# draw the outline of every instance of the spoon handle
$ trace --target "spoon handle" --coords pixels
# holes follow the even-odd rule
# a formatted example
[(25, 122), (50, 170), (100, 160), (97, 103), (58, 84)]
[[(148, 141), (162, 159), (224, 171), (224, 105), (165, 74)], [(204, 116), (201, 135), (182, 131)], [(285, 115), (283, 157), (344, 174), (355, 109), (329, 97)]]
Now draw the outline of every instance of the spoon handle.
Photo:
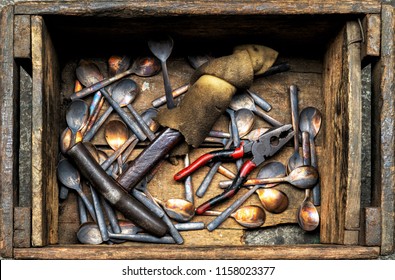
[(94, 125), (87, 129), (83, 138), (83, 142), (89, 142), (94, 137), (96, 133), (99, 129), (104, 123), (107, 119), (113, 110), (112, 106), (111, 108), (110, 106), (103, 114), (94, 124)]
[[(182, 95), (187, 92), (190, 86), (190, 84), (186, 84), (172, 91), (172, 94), (173, 98), (176, 98)], [(152, 106), (156, 108), (157, 108), (165, 104), (166, 104), (166, 95), (164, 95), (152, 101)]]
[(289, 90), (290, 92), (291, 111), (292, 121), (292, 125), (295, 132), (294, 139), (294, 146), (295, 152), (299, 152), (299, 123), (298, 104), (298, 89), (295, 85), (291, 85)]
[(121, 233), (121, 228), (118, 222), (118, 219), (114, 210), (105, 199), (103, 196), (100, 196), (100, 199), (108, 218), (113, 233)]
[(125, 77), (134, 73), (135, 69), (131, 68), (130, 69), (124, 72), (118, 74), (112, 77), (105, 79), (102, 80), (92, 85), (72, 94), (70, 97), (71, 100), (80, 99), (93, 93), (94, 92), (98, 91), (114, 82), (115, 82)]
[(111, 238), (125, 240), (137, 242), (151, 243), (164, 244), (173, 244), (176, 242), (175, 241), (172, 237), (168, 236), (161, 237), (157, 237), (147, 234), (131, 234), (133, 235), (125, 234), (118, 234), (110, 233), (109, 235)]
[(260, 117), (269, 124), (273, 126), (274, 127), (279, 127), (283, 125), (282, 123), (276, 120), (270, 116), (260, 110), (258, 109), (260, 108), (254, 108), (254, 110), (252, 110), (256, 115)]
[[(233, 140), (233, 141), (235, 148), (238, 148), (240, 146), (241, 140), (240, 142), (240, 137), (238, 129), (235, 115), (235, 111), (231, 109), (228, 109), (226, 110), (230, 117), (231, 121), (231, 133)], [(236, 162), (237, 168), (237, 170), (241, 170), (240, 169), (243, 164), (243, 163), (242, 159), (238, 159)]]
[(80, 223), (81, 225), (87, 222), (88, 220), (86, 209), (84, 203), (81, 198), (80, 196), (77, 197), (78, 207)]
[(255, 103), (262, 109), (267, 112), (269, 112), (272, 108), (272, 106), (264, 99), (250, 90), (248, 89), (247, 88), (247, 93), (253, 98)]
[[(314, 168), (318, 169), (318, 165), (317, 161), (316, 150), (314, 140), (314, 139), (310, 134), (310, 142), (311, 160), (311, 164)], [(313, 187), (312, 192), (312, 194), (313, 202), (315, 206), (319, 206), (320, 205), (321, 197), (320, 188), (320, 184), (319, 182)]]
[(202, 222), (188, 222), (186, 223), (179, 223), (174, 225), (175, 228), (179, 231), (185, 231), (196, 230), (200, 230), (205, 228), (205, 224)]
[(139, 140), (144, 141), (147, 137), (140, 128), (130, 117), (121, 107), (111, 96), (108, 91), (104, 88), (100, 90), (103, 95), (111, 106), (119, 115), (126, 124), (133, 132), (137, 137)]
[(150, 141), (154, 141), (152, 140), (155, 139), (155, 135), (151, 130), (143, 119), (140, 115), (134, 108), (131, 104), (128, 104), (127, 107), (132, 114), (135, 119), (136, 119), (137, 123), (144, 132), (147, 137), (148, 137)]
[(101, 206), (100, 203), (99, 197), (95, 189), (91, 186), (90, 186), (94, 207), (97, 219), (97, 222), (100, 232), (103, 241), (108, 241), (109, 239), (109, 237), (103, 211)]
[(172, 90), (167, 69), (167, 65), (165, 60), (161, 60), (162, 72), (163, 76), (165, 93), (166, 97), (167, 108), (169, 109), (173, 109), (175, 106), (175, 104), (174, 99), (172, 94)]
[(86, 207), (92, 218), (96, 223), (96, 217), (94, 208), (90, 201), (88, 199), (84, 192), (82, 191), (81, 187), (77, 187), (79, 188), (76, 188), (77, 193), (78, 193)]
[(260, 187), (261, 186), (257, 185), (255, 187), (251, 189), (238, 199), (232, 204), (227, 208), (211, 222), (207, 225), (207, 230), (212, 231), (218, 227), (220, 225), (234, 212)]

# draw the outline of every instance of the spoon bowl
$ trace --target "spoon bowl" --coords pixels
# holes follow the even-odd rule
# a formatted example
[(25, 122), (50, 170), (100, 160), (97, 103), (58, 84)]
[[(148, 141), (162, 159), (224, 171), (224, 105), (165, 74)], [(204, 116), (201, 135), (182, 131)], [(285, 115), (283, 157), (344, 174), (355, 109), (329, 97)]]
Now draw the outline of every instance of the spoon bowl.
[(245, 136), (251, 131), (253, 126), (254, 126), (255, 120), (255, 115), (251, 112), (253, 111), (244, 108), (236, 111), (235, 115), (236, 125), (237, 125), (240, 138)]
[(252, 205), (250, 205), (238, 209), (238, 210), (230, 215), (241, 225), (246, 228), (255, 228), (259, 227), (264, 224), (266, 217), (266, 215), (264, 211), (261, 207)]
[(127, 70), (130, 66), (131, 59), (130, 56), (123, 55), (123, 56), (116, 55), (112, 55), (108, 60), (109, 70), (109, 74), (112, 76), (123, 72)]
[(105, 128), (105, 138), (110, 147), (115, 151), (119, 149), (128, 138), (128, 129), (127, 127), (122, 121), (118, 120), (113, 120), (109, 122), (108, 122)]
[[(67, 150), (70, 148), (72, 140), (72, 133), (69, 127), (66, 127), (63, 131), (60, 138), (60, 149), (62, 154), (67, 154)], [(76, 143), (82, 141), (83, 137), (81, 132), (79, 129), (76, 134), (75, 141)]]
[(310, 190), (306, 190), (306, 194), (304, 199), (298, 210), (297, 219), (299, 225), (303, 230), (308, 231), (312, 231), (316, 229), (318, 227), (319, 223), (319, 214), (317, 209), (314, 205), (309, 198), (309, 196)]
[(272, 213), (278, 214), (284, 212), (287, 208), (289, 204), (289, 200), (287, 195), (283, 192), (279, 190), (272, 188), (268, 189), (260, 189), (256, 190), (256, 192), (265, 210)]
[(81, 100), (76, 100), (71, 103), (67, 109), (66, 114), (66, 120), (67, 124), (71, 131), (71, 142), (73, 145), (76, 141), (76, 136), (77, 132), (81, 130), (84, 126), (88, 120), (89, 114), (89, 107), (87, 103), (85, 101)]
[(194, 204), (189, 201), (182, 199), (168, 199), (167, 201), (163, 202), (156, 200), (157, 201), (161, 204), (163, 208), (170, 218), (171, 218), (179, 222), (186, 222), (190, 220), (194, 217), (195, 213), (195, 208)]

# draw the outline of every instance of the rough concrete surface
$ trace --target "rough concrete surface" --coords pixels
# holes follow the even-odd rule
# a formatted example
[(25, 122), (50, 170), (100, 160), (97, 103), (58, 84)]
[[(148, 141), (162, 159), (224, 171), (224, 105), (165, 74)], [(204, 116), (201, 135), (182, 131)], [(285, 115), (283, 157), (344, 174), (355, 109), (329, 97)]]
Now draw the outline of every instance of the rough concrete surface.
[[(307, 243), (314, 244), (319, 243), (319, 236), (318, 232), (310, 233), (305, 232), (295, 225), (284, 225), (276, 227), (247, 231), (245, 237), (246, 244), (278, 245), (283, 244), (294, 244)], [(371, 112), (370, 107), (371, 96), (370, 85), (370, 67), (368, 67), (363, 70), (363, 122), (364, 124), (362, 133), (363, 145), (362, 163), (364, 171), (362, 175), (362, 198), (361, 205), (362, 207), (370, 205), (371, 195), (370, 187), (371, 181), (371, 157), (370, 153), (371, 147), (370, 136), (370, 116)], [(6, 5), (13, 4), (17, 2), (22, 2), (19, 0), (0, 0), (0, 10)], [(380, 257), (380, 259), (395, 259), (395, 254)], [(24, 89), (29, 88), (30, 85), (24, 85), (22, 80), (21, 88)], [(27, 78), (24, 80), (28, 83), (32, 81)], [(44, 2), (51, 2), (47, 0)]]

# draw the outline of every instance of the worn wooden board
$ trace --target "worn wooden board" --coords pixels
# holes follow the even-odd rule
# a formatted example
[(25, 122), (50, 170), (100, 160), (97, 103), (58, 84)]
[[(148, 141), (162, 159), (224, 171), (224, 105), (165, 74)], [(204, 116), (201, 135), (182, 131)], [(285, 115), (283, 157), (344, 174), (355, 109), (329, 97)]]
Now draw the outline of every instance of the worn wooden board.
[(374, 65), (373, 69), (372, 80), (373, 84), (372, 89), (373, 103), (373, 118), (372, 133), (375, 135), (372, 141), (374, 149), (372, 150), (373, 160), (373, 196), (372, 205), (381, 208), (382, 229), (381, 242), (381, 254), (389, 254), (395, 250), (394, 246), (395, 212), (394, 206), (395, 192), (394, 188), (395, 184), (395, 165), (394, 160), (395, 142), (394, 137), (395, 133), (394, 128), (394, 109), (395, 71), (395, 7), (388, 5), (383, 5), (381, 30), (382, 34), (381, 43), (381, 54), (380, 61)]
[(366, 62), (371, 61), (371, 57), (380, 57), (381, 37), (381, 19), (380, 14), (367, 14), (364, 18), (362, 22), (362, 26), (364, 34), (364, 41), (361, 46), (361, 59)]
[(378, 207), (366, 207), (362, 209), (361, 218), (360, 244), (367, 246), (380, 246), (381, 242), (381, 234), (382, 230), (381, 221), (382, 221), (381, 214), (381, 209)]
[[(362, 150), (362, 95), (361, 62), (360, 53), (362, 37), (358, 22), (348, 22), (346, 27), (347, 39), (347, 59), (343, 66), (346, 72), (347, 78), (348, 110), (348, 139), (347, 143), (348, 147), (347, 164), (347, 187), (346, 198), (345, 221), (345, 230), (355, 230), (359, 228), (361, 195), (361, 180), (362, 172), (361, 168)], [(357, 244), (358, 240), (357, 238), (352, 244)]]
[(15, 26), (14, 31), (14, 57), (17, 58), (23, 58), (30, 59), (31, 57), (31, 31), (30, 16), (28, 15), (16, 15), (14, 21), (15, 21), (14, 26)]
[(56, 165), (58, 154), (58, 139), (52, 135), (59, 135), (59, 120), (58, 107), (60, 106), (58, 73), (59, 69), (57, 62), (56, 54), (42, 17), (38, 16), (32, 16), (32, 52), (33, 74), (32, 107), (32, 114), (34, 117), (32, 121), (32, 200), (32, 246), (42, 246), (57, 243), (58, 217), (58, 189), (56, 173)]
[(19, 82), (17, 67), (13, 57), (13, 32), (14, 12), (12, 6), (7, 6), (1, 11), (0, 18), (0, 37), (2, 41), (0, 51), (0, 132), (0, 194), (0, 208), (1, 213), (0, 228), (0, 255), (3, 257), (12, 257), (13, 253), (13, 209), (15, 201), (17, 179), (17, 146), (16, 133), (18, 129), (17, 114), (16, 106), (18, 102), (18, 96), (17, 94)]
[(81, 245), (67, 246), (51, 246), (44, 248), (35, 248), (29, 249), (19, 248), (15, 249), (15, 258), (20, 259), (93, 259), (99, 260), (118, 259), (214, 259), (291, 259), (315, 259), (319, 260), (324, 259), (376, 259), (379, 255), (379, 247), (348, 246), (332, 245), (301, 245), (279, 246), (199, 246), (192, 249), (190, 248), (176, 245), (172, 246), (151, 244), (150, 246), (134, 247), (132, 251), (129, 247), (115, 246), (85, 246)]
[(262, 2), (252, 1), (195, 1), (190, 5), (186, 5), (181, 1), (148, 2), (134, 1), (123, 2), (118, 1), (106, 2), (93, 2), (81, 3), (77, 1), (65, 3), (58, 5), (56, 3), (40, 2), (42, 1), (21, 3), (16, 5), (16, 14), (50, 14), (73, 15), (91, 15), (127, 17), (132, 16), (150, 16), (188, 14), (196, 15), (223, 14), (310, 14), (357, 13), (376, 13), (380, 11), (380, 1), (376, 0), (358, 1), (354, 0), (336, 1), (335, 0), (329, 1), (320, 0), (312, 1), (305, 0), (301, 1), (295, 0), (278, 1), (272, 0)]
[(15, 207), (14, 210), (14, 238), (13, 243), (15, 248), (26, 248), (31, 246), (31, 208), (29, 207)]
[(325, 175), (321, 180), (321, 216), (324, 217), (325, 223), (320, 223), (320, 234), (322, 243), (342, 243), (344, 234), (344, 216), (345, 214), (344, 203), (347, 181), (346, 167), (344, 158), (347, 154), (347, 140), (348, 136), (343, 129), (344, 117), (347, 113), (346, 86), (343, 81), (344, 77), (343, 70), (345, 30), (344, 28), (330, 44), (324, 58), (323, 89), (324, 102), (325, 106), (323, 113), (324, 119), (332, 121), (326, 123), (325, 130), (322, 131), (324, 139), (323, 144), (325, 158), (320, 161), (325, 167)]

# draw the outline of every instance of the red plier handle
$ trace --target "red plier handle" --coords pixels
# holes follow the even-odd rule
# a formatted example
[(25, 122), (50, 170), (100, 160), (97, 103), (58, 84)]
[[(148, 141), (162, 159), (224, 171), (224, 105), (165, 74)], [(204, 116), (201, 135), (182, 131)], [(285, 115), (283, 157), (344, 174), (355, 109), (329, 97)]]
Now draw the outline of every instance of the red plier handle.
[(256, 164), (251, 160), (247, 160), (242, 166), (239, 171), (236, 177), (233, 181), (231, 185), (222, 193), (212, 198), (201, 205), (195, 210), (196, 214), (200, 215), (209, 210), (220, 203), (234, 196), (240, 189), (247, 179), (248, 175), (256, 168)]
[(210, 152), (201, 156), (187, 167), (183, 169), (174, 175), (174, 180), (179, 181), (187, 177), (195, 171), (201, 167), (212, 161), (227, 161), (242, 158), (245, 154), (243, 146), (234, 149), (214, 151)]

